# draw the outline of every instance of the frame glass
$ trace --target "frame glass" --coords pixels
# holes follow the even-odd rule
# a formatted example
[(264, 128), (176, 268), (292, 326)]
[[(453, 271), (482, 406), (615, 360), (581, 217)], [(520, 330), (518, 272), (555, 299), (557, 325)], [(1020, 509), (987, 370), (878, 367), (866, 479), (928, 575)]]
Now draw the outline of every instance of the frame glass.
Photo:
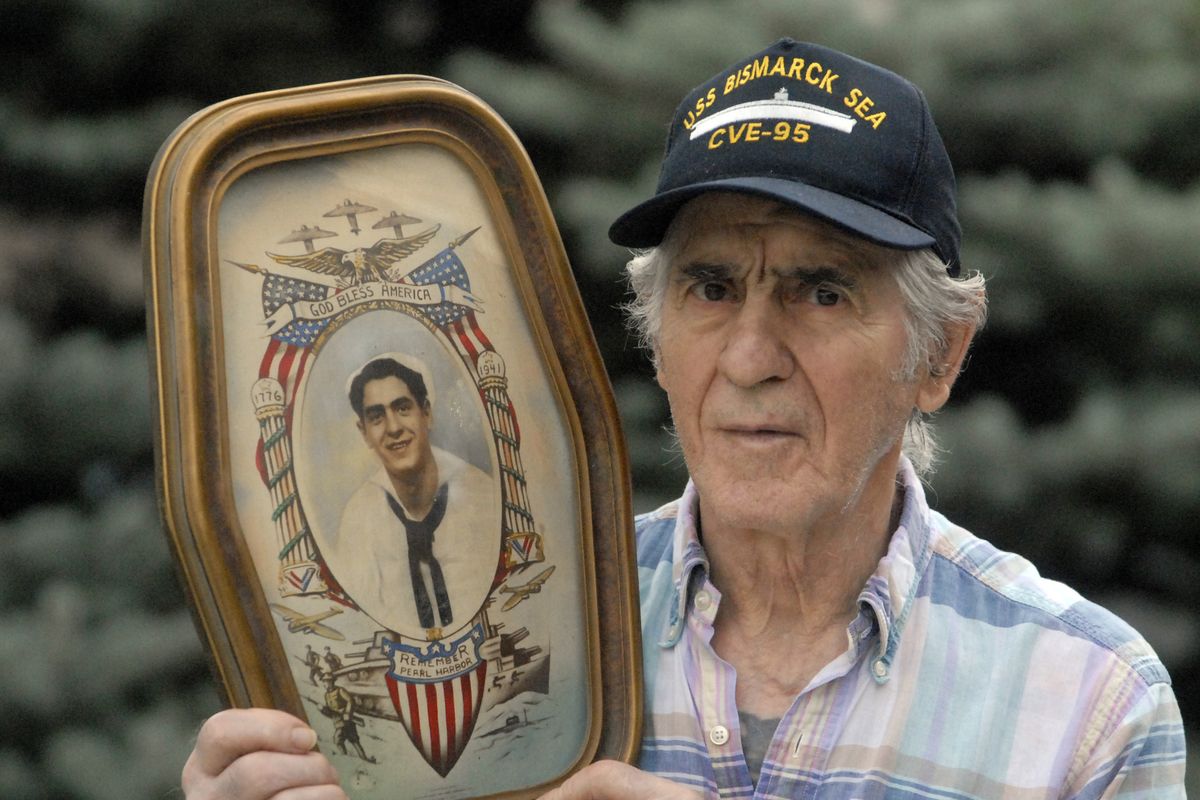
[(242, 97), (206, 109), (185, 122), (162, 147), (147, 184), (144, 231), (152, 366), (157, 390), (156, 455), (164, 520), (214, 668), (230, 705), (279, 707), (309, 720), (352, 797), (534, 797), (598, 757), (633, 760), (641, 728), (640, 648), (627, 461), (612, 395), (542, 189), (517, 138), (490, 108), (464, 90), (434, 78), (400, 75)]

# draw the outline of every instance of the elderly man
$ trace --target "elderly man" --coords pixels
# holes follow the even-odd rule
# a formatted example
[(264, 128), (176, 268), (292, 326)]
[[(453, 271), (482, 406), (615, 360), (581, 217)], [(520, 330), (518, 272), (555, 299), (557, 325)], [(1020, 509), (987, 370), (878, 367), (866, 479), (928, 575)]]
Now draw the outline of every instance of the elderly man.
[[(638, 766), (595, 763), (546, 796), (556, 798), (812, 797), (829, 798), (1041, 798), (1182, 797), (1183, 731), (1165, 670), (1146, 643), (1123, 622), (929, 510), (920, 481), (934, 451), (925, 417), (944, 405), (986, 308), (982, 277), (961, 277), (952, 169), (922, 94), (904, 78), (835, 51), (785, 39), (719, 73), (684, 100), (671, 125), (657, 194), (619, 218), (609, 233), (617, 243), (643, 249), (629, 264), (634, 315), (651, 349), (691, 479), (681, 499), (637, 520), (647, 715)], [(257, 788), (259, 798), (286, 786), (326, 780), (319, 757), (288, 748), (312, 742), (300, 724), (269, 712), (241, 712), (208, 725), (188, 767), (197, 798), (225, 773), (248, 776), (247, 757), (283, 776), (287, 758), (306, 776)]]

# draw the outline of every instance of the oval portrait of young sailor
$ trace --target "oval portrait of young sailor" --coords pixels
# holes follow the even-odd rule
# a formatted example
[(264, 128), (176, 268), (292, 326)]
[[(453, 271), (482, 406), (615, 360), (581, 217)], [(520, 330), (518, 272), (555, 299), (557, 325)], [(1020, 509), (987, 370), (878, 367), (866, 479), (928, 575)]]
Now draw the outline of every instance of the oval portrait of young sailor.
[(314, 361), (300, 408), (294, 447), (298, 488), (306, 500), (315, 543), (332, 577), (350, 600), (387, 629), (415, 638), (440, 639), (470, 623), (490, 593), (500, 557), (501, 509), (494, 450), (479, 393), (462, 360), (415, 319), (394, 311), (374, 311), (353, 319), (336, 331)]

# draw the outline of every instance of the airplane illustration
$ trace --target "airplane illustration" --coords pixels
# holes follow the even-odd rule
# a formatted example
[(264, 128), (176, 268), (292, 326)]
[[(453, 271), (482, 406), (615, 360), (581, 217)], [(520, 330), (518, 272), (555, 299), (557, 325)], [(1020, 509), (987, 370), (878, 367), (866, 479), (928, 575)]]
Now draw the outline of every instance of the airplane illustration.
[(321, 621), (334, 615), (342, 613), (342, 609), (333, 607), (326, 611), (315, 614), (306, 615), (280, 604), (273, 603), (269, 605), (288, 623), (288, 630), (292, 633), (300, 632), (305, 633), (311, 633), (340, 642), (345, 638), (343, 634), (330, 626), (322, 624)]
[(533, 594), (539, 593), (543, 585), (554, 571), (556, 567), (552, 565), (526, 583), (516, 587), (505, 586), (499, 587), (502, 593), (512, 594), (501, 608), (501, 612), (510, 610)]

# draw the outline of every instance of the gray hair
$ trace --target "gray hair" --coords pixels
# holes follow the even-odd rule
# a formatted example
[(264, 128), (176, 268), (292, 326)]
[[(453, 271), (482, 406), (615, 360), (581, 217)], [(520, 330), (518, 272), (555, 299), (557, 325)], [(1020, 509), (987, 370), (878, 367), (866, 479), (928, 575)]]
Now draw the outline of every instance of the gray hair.
[[(960, 324), (974, 325), (977, 331), (983, 327), (987, 315), (985, 278), (977, 271), (960, 278), (950, 278), (946, 264), (930, 249), (913, 251), (895, 251), (893, 274), (906, 303), (906, 346), (904, 358), (896, 376), (897, 380), (915, 380), (925, 368), (934, 376), (945, 375), (950, 365), (946, 364), (947, 327)], [(626, 275), (634, 297), (624, 305), (631, 329), (638, 335), (640, 345), (648, 350), (655, 367), (659, 366), (658, 340), (670, 266), (679, 247), (680, 236), (673, 236), (677, 226), (672, 226), (661, 245), (636, 252), (626, 266)], [(939, 450), (928, 415), (914, 407), (904, 433), (903, 450), (920, 476), (932, 473)]]

